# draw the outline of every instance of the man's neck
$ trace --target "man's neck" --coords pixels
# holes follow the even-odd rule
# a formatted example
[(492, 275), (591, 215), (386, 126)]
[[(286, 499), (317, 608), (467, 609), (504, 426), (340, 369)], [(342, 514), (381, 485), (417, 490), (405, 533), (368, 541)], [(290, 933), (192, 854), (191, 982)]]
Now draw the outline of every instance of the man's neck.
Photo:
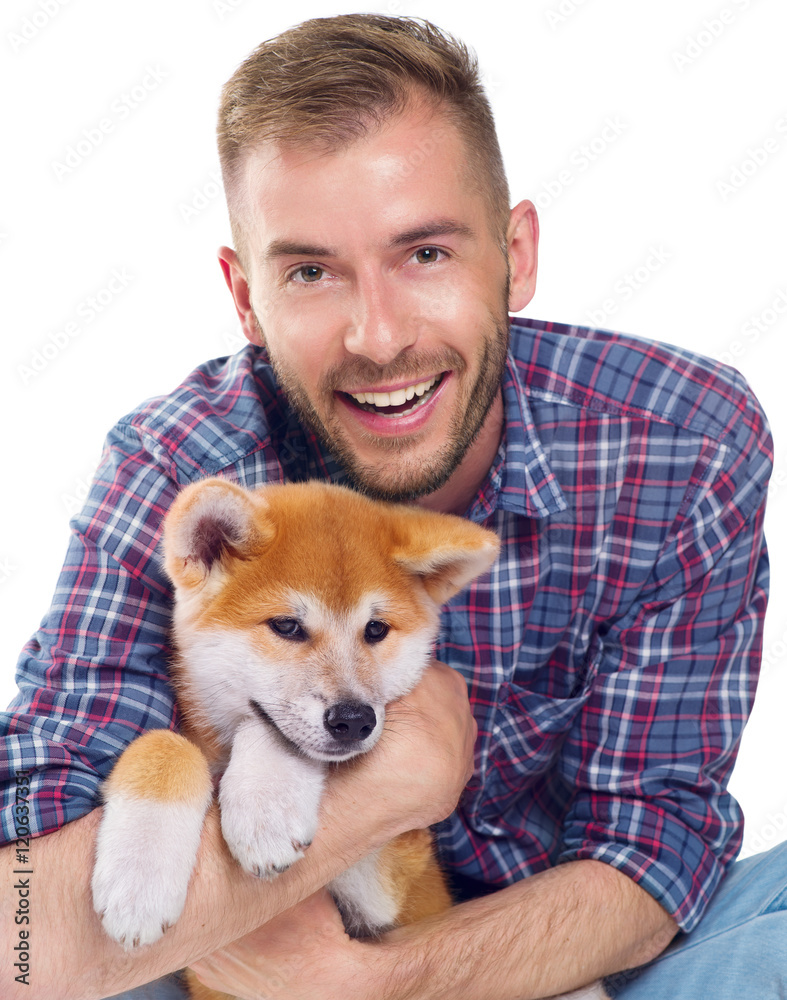
[(500, 444), (504, 425), (504, 414), (502, 392), (498, 393), (478, 435), (461, 462), (449, 479), (441, 488), (414, 501), (416, 505), (430, 510), (464, 516), (475, 498), (491, 467)]

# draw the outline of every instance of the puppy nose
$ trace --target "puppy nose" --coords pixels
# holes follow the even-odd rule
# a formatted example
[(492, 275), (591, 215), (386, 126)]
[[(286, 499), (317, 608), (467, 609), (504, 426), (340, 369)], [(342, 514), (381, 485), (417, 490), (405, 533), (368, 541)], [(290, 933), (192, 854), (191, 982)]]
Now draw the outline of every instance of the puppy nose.
[(326, 711), (324, 717), (324, 723), (325, 727), (335, 740), (340, 742), (364, 740), (373, 733), (376, 723), (376, 716), (372, 706), (348, 702), (336, 704)]

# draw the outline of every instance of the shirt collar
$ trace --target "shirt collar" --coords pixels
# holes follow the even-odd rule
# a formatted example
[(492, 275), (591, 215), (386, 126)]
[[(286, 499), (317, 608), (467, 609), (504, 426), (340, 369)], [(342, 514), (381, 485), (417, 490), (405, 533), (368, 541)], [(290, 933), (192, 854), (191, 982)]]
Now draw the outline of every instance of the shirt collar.
[(468, 514), (471, 519), (481, 521), (498, 508), (532, 518), (541, 518), (566, 510), (568, 504), (555, 475), (551, 468), (536, 430), (522, 380), (509, 353), (502, 387), (504, 408), (504, 432), (495, 460), (474, 504)]

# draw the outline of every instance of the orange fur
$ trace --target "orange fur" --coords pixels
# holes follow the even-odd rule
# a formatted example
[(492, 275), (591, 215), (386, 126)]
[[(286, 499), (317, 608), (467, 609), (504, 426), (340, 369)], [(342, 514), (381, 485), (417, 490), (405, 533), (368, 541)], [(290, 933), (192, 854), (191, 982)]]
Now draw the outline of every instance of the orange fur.
[[(238, 543), (230, 581), (202, 607), (199, 623), (247, 627), (261, 619), (261, 611), (270, 613), (293, 586), (319, 596), (328, 607), (340, 610), (354, 605), (363, 594), (383, 585), (404, 616), (419, 612), (413, 597), (413, 579), (418, 574), (426, 590), (441, 593), (450, 587), (452, 556), (476, 549), (484, 569), (488, 567), (488, 552), (497, 548), (489, 532), (463, 520), (435, 514), (413, 507), (382, 505), (349, 490), (317, 482), (269, 486), (250, 494), (227, 482), (212, 480), (214, 490), (243, 493), (249, 502), (252, 526), (246, 539)], [(191, 559), (178, 558), (174, 547), (166, 542), (175, 537), (200, 495), (191, 486), (182, 493), (167, 520), (165, 535), (167, 572), (179, 587), (194, 588), (203, 582)], [(304, 535), (321, 543), (303, 546)]]
[(211, 777), (203, 755), (195, 745), (171, 730), (158, 729), (149, 731), (130, 744), (119, 760), (104, 787), (105, 796), (119, 790), (133, 796), (171, 801), (200, 801), (212, 787)]
[(406, 925), (443, 912), (451, 906), (451, 900), (444, 875), (436, 861), (430, 834), (424, 830), (414, 830), (400, 836), (386, 846), (380, 854), (380, 868), (399, 904), (398, 925)]

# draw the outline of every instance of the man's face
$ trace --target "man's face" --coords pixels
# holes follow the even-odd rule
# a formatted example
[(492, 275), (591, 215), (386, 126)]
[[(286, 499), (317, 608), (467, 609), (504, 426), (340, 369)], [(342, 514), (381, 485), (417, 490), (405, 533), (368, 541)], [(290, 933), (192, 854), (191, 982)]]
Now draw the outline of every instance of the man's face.
[(499, 395), (508, 335), (508, 259), (492, 226), (488, 201), (471, 182), (462, 141), (453, 127), (438, 119), (412, 113), (336, 153), (266, 147), (248, 158), (243, 192), (249, 313), (245, 329), (249, 338), (265, 345), (281, 386), (301, 417), (318, 435), (359, 488), (386, 499), (411, 499), (443, 486), (467, 454)]

